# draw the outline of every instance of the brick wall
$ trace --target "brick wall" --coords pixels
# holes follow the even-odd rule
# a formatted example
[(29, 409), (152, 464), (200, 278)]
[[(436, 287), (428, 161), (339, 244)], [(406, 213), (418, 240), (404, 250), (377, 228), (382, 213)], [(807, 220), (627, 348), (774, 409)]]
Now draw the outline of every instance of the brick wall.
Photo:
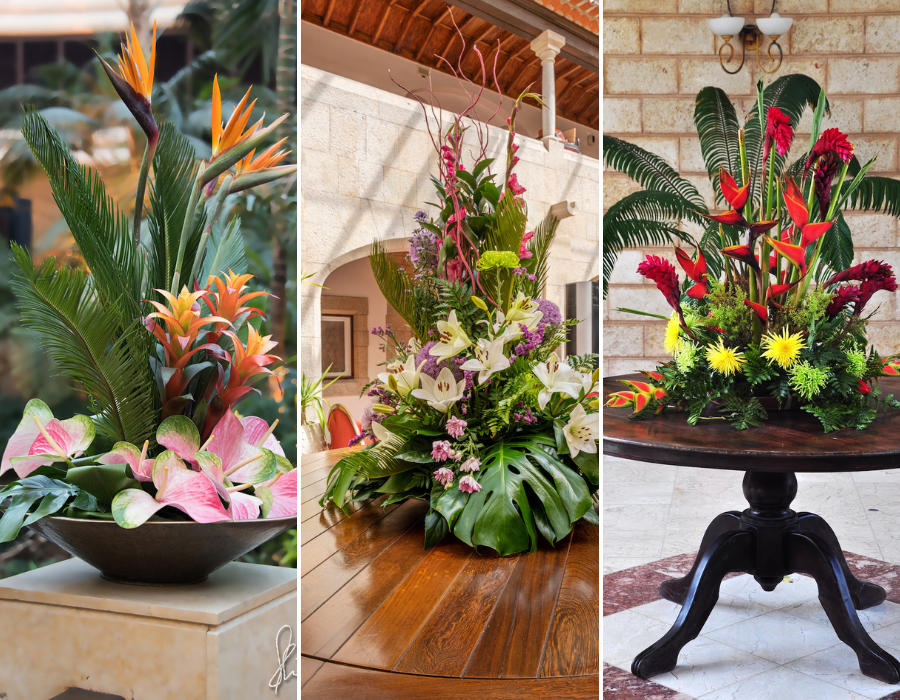
[[(604, 133), (620, 137), (657, 153), (695, 184), (712, 207), (713, 197), (693, 124), (693, 101), (698, 91), (709, 84), (723, 89), (732, 98), (741, 120), (755, 100), (755, 83), (762, 73), (757, 69), (754, 55), (737, 75), (727, 75), (718, 65), (716, 39), (705, 21), (724, 12), (725, 0), (604, 0)], [(900, 131), (900, 0), (779, 0), (776, 11), (795, 19), (793, 29), (779, 41), (785, 51), (784, 64), (774, 76), (763, 76), (767, 83), (786, 73), (805, 73), (824, 87), (832, 105), (832, 116), (822, 128), (837, 127), (848, 134), (861, 161), (878, 156), (870, 174), (899, 177), (898, 138)], [(616, 265), (604, 311), (604, 373), (615, 374), (652, 367), (655, 361), (666, 358), (662, 348), (663, 322), (639, 322), (638, 317), (614, 311), (615, 307), (630, 307), (668, 315), (670, 310), (652, 282), (647, 282), (634, 271), (646, 252), (664, 253), (674, 261), (669, 249), (624, 252)], [(854, 235), (857, 260), (881, 258), (900, 270), (897, 219), (875, 214), (852, 213), (847, 216)], [(870, 338), (880, 352), (900, 352), (900, 316), (894, 298), (883, 293), (874, 298), (882, 304), (870, 327)], [(603, 182), (604, 209), (639, 187), (624, 175), (606, 170)], [(752, 20), (769, 14), (772, 0), (731, 0), (734, 14)], [(807, 146), (811, 119), (808, 112), (798, 131), (791, 161)]]

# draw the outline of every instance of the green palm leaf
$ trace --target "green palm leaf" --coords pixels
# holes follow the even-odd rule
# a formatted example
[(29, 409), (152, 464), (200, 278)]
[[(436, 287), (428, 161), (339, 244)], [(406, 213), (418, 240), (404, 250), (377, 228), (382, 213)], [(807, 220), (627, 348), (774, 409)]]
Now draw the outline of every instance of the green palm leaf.
[(679, 196), (687, 200), (698, 210), (706, 212), (707, 208), (703, 198), (692, 184), (680, 175), (660, 157), (633, 144), (617, 138), (603, 135), (604, 162), (607, 166), (624, 173), (648, 190), (656, 190)]
[(199, 280), (202, 285), (212, 275), (227, 275), (230, 270), (237, 274), (243, 274), (247, 267), (244, 242), (241, 232), (241, 221), (240, 217), (234, 217), (229, 223), (223, 234), (218, 223), (214, 224), (199, 273)]
[(546, 287), (549, 270), (549, 250), (555, 236), (559, 222), (556, 217), (548, 215), (534, 230), (534, 235), (527, 245), (528, 250), (532, 253), (532, 257), (529, 261), (530, 265), (526, 265), (526, 269), (537, 278), (531, 288), (533, 297), (543, 297)]
[(27, 251), (14, 245), (14, 259), (21, 271), (13, 282), (23, 323), (40, 337), (44, 349), (65, 374), (83, 387), (96, 414), (93, 418), (98, 433), (112, 443), (123, 440), (137, 445), (153, 436), (158, 417), (157, 392), (148, 361), (152, 336), (146, 332), (139, 317), (125, 328), (120, 328), (115, 309), (103, 309), (93, 275), (65, 267), (56, 270), (56, 260), (51, 256), (36, 269)]
[(834, 272), (844, 270), (852, 264), (854, 251), (851, 231), (842, 213), (839, 213), (832, 226), (823, 236), (821, 251), (821, 260)]
[(896, 217), (900, 216), (900, 180), (877, 176), (867, 176), (860, 183), (858, 187), (851, 195), (849, 200), (851, 208), (858, 210), (881, 212)]
[(374, 241), (369, 258), (370, 265), (379, 288), (387, 301), (396, 312), (404, 319), (420, 341), (426, 342), (427, 332), (430, 327), (430, 310), (419, 306), (413, 293), (414, 285), (412, 280), (406, 271), (391, 257), (387, 253), (381, 241)]
[(698, 93), (695, 105), (694, 118), (706, 167), (716, 193), (716, 202), (723, 203), (724, 199), (718, 186), (720, 167), (735, 176), (740, 172), (740, 154), (738, 144), (739, 125), (735, 108), (722, 89), (714, 87), (705, 87)]

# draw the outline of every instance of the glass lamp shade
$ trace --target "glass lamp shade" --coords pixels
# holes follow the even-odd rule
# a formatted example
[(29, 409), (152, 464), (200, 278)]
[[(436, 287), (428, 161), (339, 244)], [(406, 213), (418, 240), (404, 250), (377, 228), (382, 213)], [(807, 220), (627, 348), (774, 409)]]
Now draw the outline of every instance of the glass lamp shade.
[(781, 36), (787, 33), (790, 29), (793, 22), (793, 18), (782, 17), (777, 13), (772, 13), (771, 17), (757, 19), (757, 28), (764, 34), (770, 36)]
[(718, 18), (708, 20), (709, 29), (719, 36), (733, 36), (738, 35), (745, 23), (745, 19), (741, 17), (733, 17), (725, 14)]

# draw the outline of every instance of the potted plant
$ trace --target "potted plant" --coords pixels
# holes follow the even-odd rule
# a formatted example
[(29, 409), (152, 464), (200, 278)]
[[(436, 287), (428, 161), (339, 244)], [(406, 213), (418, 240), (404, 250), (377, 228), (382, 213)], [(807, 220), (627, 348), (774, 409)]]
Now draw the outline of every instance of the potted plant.
[[(797, 407), (817, 417), (826, 432), (846, 427), (865, 428), (882, 408), (900, 408), (893, 396), (882, 397), (875, 384), (881, 375), (900, 375), (900, 363), (895, 357), (881, 358), (866, 338), (868, 302), (879, 291), (894, 292), (898, 287), (891, 266), (873, 259), (851, 267), (852, 239), (841, 209), (856, 198), (873, 161), (857, 167), (850, 178), (854, 147), (837, 127), (820, 131), (827, 98), (820, 91), (808, 149), (793, 165), (785, 162), (801, 112), (789, 115), (769, 103), (760, 81), (756, 113), (744, 128), (725, 135), (723, 152), (734, 151), (733, 163), (721, 165), (716, 179), (719, 192), (730, 208), (722, 214), (697, 213), (716, 227), (718, 246), (706, 235), (693, 256), (676, 247), (675, 255), (686, 276), (683, 286), (671, 261), (652, 255), (639, 265), (637, 272), (654, 281), (674, 310), (668, 322), (664, 347), (674, 358), (646, 374), (649, 381), (623, 380), (628, 389), (608, 396), (608, 407), (632, 407), (634, 418), (653, 416), (670, 406), (687, 411), (690, 425), (709, 417), (727, 418), (738, 429), (759, 425), (767, 418), (766, 408)], [(752, 151), (760, 157), (752, 159), (747, 130), (751, 124), (757, 133)], [(709, 261), (724, 255), (724, 261), (715, 273)]]
[[(553, 544), (564, 538), (581, 518), (598, 523), (592, 499), (598, 488), (599, 405), (596, 395), (598, 376), (592, 356), (561, 358), (556, 354), (573, 322), (564, 320), (554, 303), (541, 299), (548, 275), (548, 254), (558, 222), (550, 216), (528, 231), (526, 208), (517, 174), (516, 115), (525, 97), (540, 98), (526, 91), (517, 99), (507, 123), (505, 159), (487, 157), (489, 133), (484, 123), (466, 116), (475, 113), (481, 89), (470, 84), (471, 106), (447, 122), (428, 123), (440, 161), (440, 177), (433, 178), (437, 204), (433, 217), (420, 210), (408, 254), (415, 272), (408, 274), (376, 240), (369, 259), (376, 281), (388, 302), (404, 319), (415, 336), (407, 343), (399, 342), (391, 328), (374, 330), (387, 352), (386, 370), (366, 388), (373, 399), (362, 434), (378, 442), (346, 457), (332, 469), (324, 499), (345, 508), (348, 502), (385, 495), (384, 505), (418, 497), (430, 502), (425, 522), (425, 546), (433, 546), (450, 533), (471, 546), (488, 546), (503, 555), (536, 550), (539, 535)], [(464, 158), (471, 146), (475, 158)]]
[[(323, 386), (324, 376), (330, 369), (330, 365), (318, 379), (310, 379), (305, 374), (301, 374), (300, 398), (300, 417), (301, 421), (300, 436), (300, 454), (310, 454), (326, 450), (331, 440), (327, 425), (327, 415), (323, 406), (323, 398), (324, 391), (337, 381), (343, 375), (339, 375)], [(308, 420), (310, 411), (314, 412), (317, 420), (312, 422)]]
[[(93, 415), (58, 419), (40, 400), (31, 400), (3, 454), (0, 473), (13, 470), (18, 478), (0, 492), (6, 507), (0, 522), (0, 541), (13, 540), (23, 523), (95, 566), (109, 579), (136, 583), (175, 584), (203, 580), (212, 571), (296, 524), (297, 473), (274, 436), (275, 424), (237, 413), (238, 404), (280, 363), (269, 336), (261, 336), (257, 327), (264, 314), (257, 304), (268, 292), (248, 290), (239, 218), (220, 226), (219, 217), (225, 197), (294, 173), (295, 165), (277, 165), (288, 153), (279, 150), (282, 140), (256, 154), (284, 117), (263, 128), (263, 120), (250, 124), (249, 90), (223, 127), (218, 81), (214, 79), (212, 106), (212, 158), (199, 162), (188, 139), (167, 123), (158, 126), (151, 108), (156, 29), (148, 63), (132, 29), (119, 60), (119, 71), (100, 59), (110, 81), (147, 136), (133, 219), (126, 219), (106, 193), (100, 176), (77, 163), (62, 139), (39, 113), (26, 109), (22, 134), (50, 181), (56, 201), (83, 255), (87, 270), (60, 267), (52, 256), (37, 266), (24, 248), (12, 247), (18, 271), (14, 283), (22, 322), (40, 337), (45, 350), (86, 395)], [(149, 182), (149, 204), (145, 213), (144, 194)]]

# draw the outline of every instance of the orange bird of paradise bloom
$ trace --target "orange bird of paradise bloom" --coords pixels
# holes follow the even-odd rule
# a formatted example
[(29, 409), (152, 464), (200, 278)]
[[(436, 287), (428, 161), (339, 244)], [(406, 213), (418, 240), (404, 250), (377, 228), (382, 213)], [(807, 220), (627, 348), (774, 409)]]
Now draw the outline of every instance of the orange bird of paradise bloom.
[(147, 136), (151, 152), (154, 151), (158, 137), (158, 129), (150, 104), (155, 66), (157, 26), (154, 21), (153, 34), (149, 65), (145, 57), (132, 24), (121, 53), (118, 57), (118, 71), (100, 56), (100, 62), (115, 90)]
[(263, 170), (272, 167), (276, 165), (287, 156), (291, 152), (285, 150), (277, 151), (288, 139), (285, 137), (268, 148), (254, 159), (255, 149), (252, 151), (236, 165), (237, 174)]
[(222, 108), (220, 91), (216, 75), (214, 79), (212, 101), (212, 155), (213, 159), (225, 152), (253, 134), (261, 125), (263, 120), (261, 119), (247, 130), (246, 127), (255, 104), (256, 99), (246, 107), (251, 88), (248, 88), (247, 92), (234, 110), (223, 129), (222, 122)]

